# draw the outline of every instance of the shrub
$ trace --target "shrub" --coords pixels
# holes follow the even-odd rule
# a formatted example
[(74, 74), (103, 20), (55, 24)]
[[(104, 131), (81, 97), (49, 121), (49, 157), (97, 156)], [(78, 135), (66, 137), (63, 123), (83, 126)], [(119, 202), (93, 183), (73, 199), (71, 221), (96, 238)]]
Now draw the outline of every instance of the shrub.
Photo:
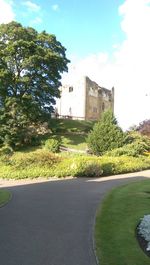
[(60, 177), (70, 176), (77, 177), (97, 177), (101, 176), (103, 172), (100, 165), (99, 161), (96, 161), (95, 158), (91, 158), (82, 156), (81, 157), (77, 157), (65, 158), (55, 167), (54, 172), (55, 176)]
[(61, 143), (59, 140), (55, 139), (49, 139), (45, 141), (45, 143), (44, 148), (49, 151), (55, 153), (59, 152), (60, 151), (60, 147)]
[(0, 150), (0, 156), (6, 156), (4, 155), (8, 156), (6, 155), (12, 155), (13, 154), (13, 150), (12, 147), (8, 146), (10, 145), (7, 145), (3, 146)]
[(94, 125), (93, 129), (89, 134), (87, 140), (87, 142), (89, 150), (91, 150), (93, 154), (100, 155), (104, 154), (107, 151), (111, 150), (115, 148), (120, 147), (124, 144), (125, 140), (125, 135), (121, 129), (117, 124), (117, 122), (111, 111), (108, 111), (103, 114), (102, 118), (99, 122)]
[(122, 156), (118, 157), (102, 156), (101, 157), (80, 155), (71, 155), (53, 154), (46, 150), (45, 149), (25, 153), (21, 152), (17, 152), (13, 154), (4, 159), (0, 158), (0, 178), (12, 178), (17, 179), (26, 178), (49, 177), (65, 177), (69, 176), (82, 177), (97, 177), (124, 173), (137, 171), (150, 168), (150, 157), (145, 156), (135, 157)]
[(77, 158), (71, 165), (71, 166), (73, 170), (73, 176), (86, 177), (100, 177), (98, 176), (102, 175), (102, 171), (100, 163), (97, 162), (99, 161), (84, 159), (84, 157), (80, 157), (82, 158)]
[(57, 156), (45, 150), (39, 150), (34, 152), (28, 153), (16, 153), (12, 156), (10, 160), (10, 164), (14, 167), (18, 169), (24, 169), (28, 167), (32, 167), (34, 168), (39, 166), (44, 167), (51, 167), (60, 161), (60, 158)]
[(142, 219), (138, 227), (138, 232), (147, 242), (147, 246), (146, 250), (149, 251), (150, 251), (150, 215), (145, 215)]
[(136, 157), (140, 155), (142, 155), (146, 152), (150, 150), (150, 139), (149, 141), (148, 137), (139, 135), (139, 133), (135, 133), (130, 135), (130, 139), (131, 143), (129, 144), (124, 145), (123, 147), (117, 148), (111, 151), (107, 152), (106, 151), (106, 155), (113, 156), (120, 156), (124, 155)]
[(114, 157), (106, 156), (102, 156), (98, 158), (97, 159), (97, 160), (101, 167), (102, 172), (103, 170), (102, 176), (105, 176), (117, 174), (121, 174), (125, 173), (138, 171), (150, 168), (150, 158), (142, 156), (140, 157), (130, 157), (126, 156)]

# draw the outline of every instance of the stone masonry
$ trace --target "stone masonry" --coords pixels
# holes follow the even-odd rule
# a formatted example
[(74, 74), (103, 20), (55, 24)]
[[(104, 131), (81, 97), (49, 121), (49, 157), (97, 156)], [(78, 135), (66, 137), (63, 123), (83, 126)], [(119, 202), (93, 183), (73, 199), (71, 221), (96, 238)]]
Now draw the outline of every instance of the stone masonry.
[(107, 110), (107, 109), (111, 109), (114, 113), (114, 88), (111, 89), (113, 90), (109, 90), (105, 88), (100, 86), (95, 82), (91, 80), (87, 77), (82, 77), (81, 79), (77, 81), (70, 85), (65, 85), (61, 87), (60, 88), (61, 94), (61, 98), (57, 101), (56, 110), (57, 116), (58, 114), (60, 118), (67, 118), (87, 120), (96, 120), (100, 118), (103, 112)]

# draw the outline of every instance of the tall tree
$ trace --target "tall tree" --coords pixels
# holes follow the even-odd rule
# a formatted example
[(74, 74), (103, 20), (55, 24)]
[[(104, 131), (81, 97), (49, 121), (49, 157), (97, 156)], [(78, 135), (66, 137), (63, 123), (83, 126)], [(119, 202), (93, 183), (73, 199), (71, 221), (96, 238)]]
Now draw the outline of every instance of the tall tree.
[[(1, 124), (7, 123), (8, 124), (11, 119), (15, 120), (16, 128), (27, 125), (27, 121), (30, 122), (35, 121), (41, 117), (45, 113), (51, 113), (56, 98), (60, 96), (58, 87), (61, 85), (61, 74), (65, 71), (67, 71), (67, 65), (69, 61), (66, 57), (66, 50), (54, 35), (50, 35), (44, 31), (39, 33), (34, 29), (30, 27), (25, 28), (20, 23), (14, 22), (0, 25), (0, 98)], [(26, 123), (22, 122), (22, 117), (25, 117)]]

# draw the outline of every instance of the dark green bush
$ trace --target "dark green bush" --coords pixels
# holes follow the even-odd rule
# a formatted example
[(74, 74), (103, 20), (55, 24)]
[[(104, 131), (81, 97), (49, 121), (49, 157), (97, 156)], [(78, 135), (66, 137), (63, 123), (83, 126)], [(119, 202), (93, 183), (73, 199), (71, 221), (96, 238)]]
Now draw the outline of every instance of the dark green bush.
[(125, 135), (121, 129), (117, 124), (117, 122), (112, 112), (110, 111), (108, 111), (103, 114), (102, 118), (99, 122), (94, 125), (93, 129), (89, 134), (87, 140), (88, 147), (90, 151), (91, 152), (96, 155), (102, 155), (107, 151), (123, 146), (123, 145), (125, 141)]
[(10, 145), (6, 145), (1, 148), (0, 149), (0, 156), (6, 156), (4, 155), (8, 156), (6, 155), (12, 155), (13, 154), (13, 150), (12, 147), (8, 146)]
[(49, 139), (45, 141), (44, 148), (49, 151), (53, 153), (58, 153), (60, 151), (60, 147), (61, 143), (60, 140), (54, 139)]

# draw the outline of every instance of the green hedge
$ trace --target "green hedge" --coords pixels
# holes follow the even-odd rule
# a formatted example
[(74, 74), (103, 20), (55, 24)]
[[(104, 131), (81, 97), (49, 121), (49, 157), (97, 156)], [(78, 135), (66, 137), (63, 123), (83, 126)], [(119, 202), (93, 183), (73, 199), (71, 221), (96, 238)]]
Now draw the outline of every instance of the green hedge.
[(36, 151), (27, 153), (19, 152), (14, 153), (10, 156), (11, 155), (0, 156), (0, 178), (6, 178), (10, 179), (12, 178), (17, 179), (26, 178), (30, 178), (47, 177), (45, 178), (54, 177), (65, 177), (69, 176), (78, 177), (97, 177), (130, 172), (138, 171), (150, 168), (150, 156), (148, 157), (144, 156), (136, 157), (120, 156), (122, 157), (112, 157), (104, 156), (100, 157), (84, 155), (64, 155), (66, 156), (51, 153), (45, 150), (41, 149)]
[(150, 150), (150, 143), (149, 145), (143, 141), (144, 142), (140, 141), (135, 141), (135, 142), (128, 144), (124, 145), (123, 147), (117, 148), (114, 149), (106, 153), (106, 155), (111, 156), (120, 156), (124, 155), (129, 156), (137, 157), (144, 154), (146, 152)]

